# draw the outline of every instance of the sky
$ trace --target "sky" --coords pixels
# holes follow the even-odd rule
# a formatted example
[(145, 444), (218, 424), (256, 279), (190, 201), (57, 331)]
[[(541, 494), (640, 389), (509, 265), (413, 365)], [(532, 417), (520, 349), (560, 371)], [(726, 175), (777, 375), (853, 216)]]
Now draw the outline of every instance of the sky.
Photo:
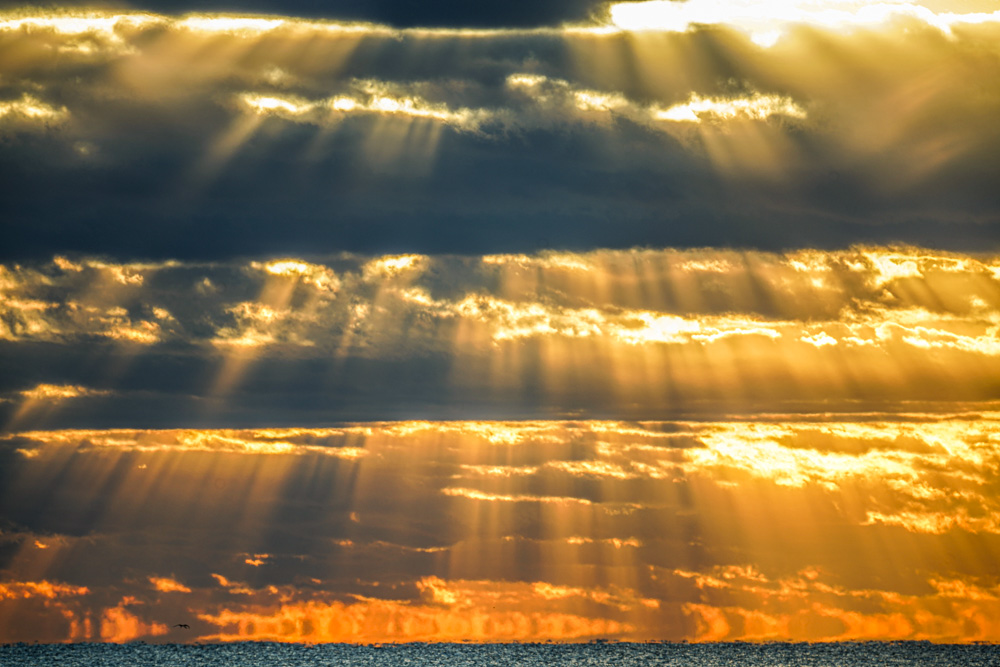
[(992, 0), (858, 1), (643, 0), (639, 2), (191, 2), (0, 7), (0, 641), (306, 641), (870, 640), (1000, 641), (1000, 129), (1000, 4)]

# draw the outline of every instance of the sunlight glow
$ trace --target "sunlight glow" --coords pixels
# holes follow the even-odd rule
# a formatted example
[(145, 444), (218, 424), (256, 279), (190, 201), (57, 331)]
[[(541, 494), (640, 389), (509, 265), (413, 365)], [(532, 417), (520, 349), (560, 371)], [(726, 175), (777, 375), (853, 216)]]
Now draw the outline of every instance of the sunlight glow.
[(243, 33), (256, 33), (267, 32), (286, 25), (287, 21), (283, 19), (270, 19), (245, 16), (217, 16), (207, 15), (205, 16), (190, 16), (184, 19), (179, 23), (179, 27), (202, 32)]
[(106, 395), (110, 392), (97, 390), (77, 385), (65, 385), (39, 384), (33, 388), (21, 391), (20, 394), (27, 399), (32, 400), (52, 400), (56, 401), (65, 399), (82, 397), (87, 396), (97, 396)]
[[(149, 521), (154, 507), (165, 507), (190, 531), (231, 532), (242, 546), (225, 559), (194, 544), (185, 547), (195, 570), (144, 573), (138, 582), (115, 583), (115, 595), (53, 577), (59, 554), (75, 537), (49, 534), (44, 553), (31, 545), (41, 537), (27, 533), (8, 566), (23, 577), (0, 582), (0, 600), (63, 619), (65, 638), (114, 640), (160, 636), (171, 613), (198, 619), (198, 640), (389, 641), (663, 639), (662, 613), (676, 619), (667, 636), (696, 641), (924, 639), (969, 641), (1000, 638), (1000, 626), (992, 613), (1000, 602), (1000, 582), (991, 574), (992, 561), (975, 552), (988, 536), (1000, 534), (1000, 503), (992, 492), (1000, 459), (1000, 412), (968, 415), (761, 415), (752, 420), (650, 422), (592, 421), (366, 423), (327, 428), (280, 428), (249, 430), (20, 431), (0, 439), (36, 454), (18, 459), (18, 488), (56, 496), (69, 486), (88, 504), (96, 484), (112, 495), (102, 520), (120, 529)], [(278, 507), (286, 529), (302, 518), (317, 541), (306, 554), (263, 550), (270, 524), (261, 521)], [(86, 468), (52, 478), (69, 455), (87, 463)], [(961, 576), (935, 555), (944, 551), (966, 559)], [(107, 536), (100, 532), (73, 547), (79, 559)], [(282, 582), (290, 561), (314, 575)], [(401, 524), (380, 508), (414, 507)], [(513, 558), (528, 576), (505, 575)], [(855, 546), (848, 555), (831, 545), (845, 539)], [(432, 529), (438, 540), (429, 544), (419, 534)]]
[(169, 19), (152, 14), (136, 12), (116, 14), (109, 12), (86, 11), (78, 12), (67, 11), (46, 16), (22, 16), (17, 13), (0, 14), (0, 31), (14, 31), (23, 30), (30, 32), (50, 30), (59, 34), (78, 35), (88, 33), (102, 33), (111, 37), (120, 29), (140, 29), (165, 23)]
[[(641, 412), (668, 404), (679, 410), (708, 399), (729, 403), (756, 396), (763, 400), (831, 400), (844, 407), (861, 397), (895, 400), (914, 395), (940, 397), (945, 385), (964, 400), (988, 400), (1000, 362), (1000, 306), (995, 257), (953, 254), (902, 247), (865, 247), (829, 253), (807, 250), (785, 254), (725, 251), (602, 251), (583, 254), (493, 255), (471, 260), (415, 255), (340, 258), (329, 262), (291, 258), (197, 267), (57, 260), (45, 265), (0, 267), (0, 339), (68, 344), (78, 340), (106, 339), (134, 350), (181, 343), (222, 361), (216, 386), (220, 396), (238, 387), (257, 362), (291, 357), (388, 359), (441, 353), (462, 359), (447, 382), (457, 389), (488, 386), (494, 391), (519, 392), (539, 363), (546, 369), (546, 400), (601, 401), (609, 405), (633, 405)], [(182, 296), (156, 286), (191, 270), (200, 275)]]
[(55, 125), (65, 122), (69, 116), (69, 112), (65, 106), (55, 107), (42, 102), (32, 95), (25, 93), (19, 100), (11, 101), (0, 101), (0, 123), (5, 122), (19, 121), (31, 123), (38, 123)]
[[(12, 43), (0, 76), (17, 83), (0, 106), (0, 132), (54, 130), (79, 159), (98, 160), (100, 131), (91, 126), (98, 105), (114, 114), (129, 113), (131, 101), (151, 104), (166, 116), (216, 108), (228, 115), (209, 131), (183, 189), (197, 191), (215, 180), (243, 150), (278, 145), (292, 124), (316, 129), (299, 157), (308, 161), (327, 158), (338, 137), (362, 136), (363, 160), (376, 171), (422, 177), (432, 170), (442, 138), (450, 132), (497, 141), (535, 131), (597, 129), (595, 150), (613, 150), (624, 120), (670, 137), (695, 161), (703, 159), (727, 178), (793, 186), (806, 176), (802, 165), (819, 161), (832, 172), (845, 163), (863, 170), (876, 192), (887, 194), (930, 181), (961, 161), (975, 160), (980, 135), (991, 131), (985, 119), (996, 115), (992, 96), (969, 94), (995, 54), (1000, 11), (950, 13), (905, 0), (865, 3), (855, 0), (752, 2), (745, 0), (650, 1), (609, 4), (606, 23), (523, 30), (409, 29), (275, 17), (203, 14), (176, 16), (77, 10), (0, 12), (0, 30)], [(347, 68), (363, 42), (373, 54), (405, 44), (419, 63), (445, 43), (463, 50), (508, 43), (528, 55), (535, 39), (569, 49), (568, 70), (536, 70), (529, 59), (505, 59), (493, 84), (477, 80), (459, 66), (446, 77), (393, 78), (378, 70)], [(88, 77), (72, 87), (42, 65), (52, 52), (83, 71), (109, 71), (106, 81)], [(881, 84), (862, 89), (851, 65), (863, 61), (869, 78)], [(938, 76), (921, 64), (924, 58), (942, 68)], [(807, 151), (798, 133), (818, 138)], [(293, 46), (304, 39), (313, 45), (306, 51)], [(828, 124), (833, 114), (845, 120), (834, 128)], [(74, 86), (91, 91), (82, 97), (71, 92)]]
[(866, 2), (862, 0), (772, 0), (765, 2), (750, 0), (690, 0), (682, 2), (667, 0), (647, 0), (638, 2), (623, 2), (610, 5), (609, 12), (611, 23), (619, 29), (630, 31), (660, 31), (681, 32), (705, 25), (726, 25), (748, 33), (761, 46), (772, 46), (789, 27), (799, 25), (830, 29), (872, 28), (902, 18), (913, 18), (946, 32), (955, 24), (1000, 21), (1000, 11), (989, 13), (938, 13), (918, 3), (901, 0)]
[(476, 132), (481, 124), (493, 117), (490, 111), (464, 108), (452, 109), (445, 104), (431, 102), (417, 95), (407, 93), (404, 89), (382, 82), (366, 80), (352, 82), (353, 95), (341, 95), (314, 101), (308, 101), (298, 97), (245, 93), (240, 98), (243, 105), (253, 113), (280, 117), (289, 120), (317, 125), (324, 125), (337, 122), (341, 116), (361, 114), (429, 120), (442, 123), (463, 131)]
[(654, 114), (655, 119), (679, 122), (699, 122), (712, 119), (729, 119), (741, 117), (756, 120), (764, 120), (773, 115), (779, 114), (785, 116), (797, 118), (805, 118), (807, 113), (790, 98), (771, 95), (755, 94), (751, 97), (726, 99), (714, 98), (704, 98), (692, 93), (691, 98), (686, 103), (675, 105)]

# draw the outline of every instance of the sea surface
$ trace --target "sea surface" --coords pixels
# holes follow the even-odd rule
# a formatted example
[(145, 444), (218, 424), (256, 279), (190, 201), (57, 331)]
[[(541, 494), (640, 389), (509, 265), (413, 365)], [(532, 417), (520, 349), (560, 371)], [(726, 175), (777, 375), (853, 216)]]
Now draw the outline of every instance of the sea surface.
[(533, 644), (408, 644), (374, 645), (330, 644), (311, 645), (247, 642), (226, 644), (158, 645), (140, 643), (118, 644), (11, 644), (0, 646), (0, 664), (4, 667), (48, 665), (66, 665), (124, 667), (151, 665), (160, 667), (192, 665), (248, 667), (361, 666), (420, 665), (465, 666), (509, 665), (549, 667), (556, 665), (647, 665), (687, 667), (851, 667), (908, 665), (974, 667), (1000, 664), (1000, 644), (953, 645), (912, 642), (717, 644), (647, 643)]

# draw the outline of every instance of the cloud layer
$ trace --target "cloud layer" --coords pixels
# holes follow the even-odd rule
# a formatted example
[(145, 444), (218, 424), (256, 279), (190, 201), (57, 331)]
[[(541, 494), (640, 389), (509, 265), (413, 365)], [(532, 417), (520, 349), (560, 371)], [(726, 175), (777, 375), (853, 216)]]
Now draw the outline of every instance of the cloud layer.
[(820, 13), (786, 2), (781, 13), (754, 18), (707, 0), (631, 3), (572, 25), (526, 29), (396, 28), (370, 23), (204, 14), (104, 13), (80, 10), (8, 13), (0, 17), (0, 116), (9, 232), (3, 253), (11, 259), (65, 252), (184, 258), (350, 250), (482, 253), (560, 248), (735, 245), (773, 249), (898, 241), (969, 251), (997, 237), (997, 116), (1000, 98), (987, 75), (998, 60), (997, 15), (981, 12), (949, 14), (902, 2), (863, 7), (843, 2)]
[(199, 639), (356, 642), (560, 639), (821, 640), (903, 639), (997, 640), (1000, 585), (993, 566), (1000, 544), (1000, 506), (997, 502), (998, 420), (995, 413), (707, 422), (393, 422), (310, 429), (25, 432), (2, 439), (6, 528), (2, 541), (7, 581), (0, 586), (3, 639), (84, 640), (181, 639), (169, 625), (184, 618)]
[(1000, 400), (1000, 87), (1000, 14), (991, 0), (906, 2), (690, 0), (683, 2), (336, 3), (324, 17), (311, 0), (246, 0), (246, 14), (213, 14), (213, 3), (149, 0), (128, 11), (31, 7), (0, 13), (0, 580), (0, 641), (392, 641), (657, 639), (1000, 641), (998, 460)]
[(492, 416), (516, 417), (579, 414), (657, 418), (664, 415), (802, 411), (910, 410), (913, 402), (979, 403), (999, 400), (995, 379), (1000, 371), (1000, 262), (995, 256), (953, 254), (910, 248), (859, 247), (838, 253), (806, 250), (780, 254), (718, 250), (642, 250), (471, 257), (410, 255), (206, 263), (116, 263), (86, 258), (0, 267), (4, 302), (0, 324), (0, 352), (13, 370), (4, 387), (8, 428), (66, 425), (212, 424), (297, 425), (364, 418)]

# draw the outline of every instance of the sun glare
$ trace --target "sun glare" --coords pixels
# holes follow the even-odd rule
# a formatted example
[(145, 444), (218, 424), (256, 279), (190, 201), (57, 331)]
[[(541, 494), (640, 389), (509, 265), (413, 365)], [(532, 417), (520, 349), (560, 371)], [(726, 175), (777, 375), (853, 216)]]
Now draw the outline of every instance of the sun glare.
[(912, 18), (947, 32), (955, 24), (994, 21), (1000, 18), (1000, 11), (957, 13), (936, 12), (920, 3), (903, 0), (868, 2), (861, 0), (772, 0), (765, 2), (750, 0), (689, 0), (681, 2), (669, 0), (647, 0), (639, 2), (625, 2), (609, 5), (609, 14), (612, 24), (622, 30), (684, 32), (700, 26), (724, 25), (745, 32), (760, 46), (772, 46), (790, 27), (803, 26), (834, 30), (873, 28), (897, 20)]

